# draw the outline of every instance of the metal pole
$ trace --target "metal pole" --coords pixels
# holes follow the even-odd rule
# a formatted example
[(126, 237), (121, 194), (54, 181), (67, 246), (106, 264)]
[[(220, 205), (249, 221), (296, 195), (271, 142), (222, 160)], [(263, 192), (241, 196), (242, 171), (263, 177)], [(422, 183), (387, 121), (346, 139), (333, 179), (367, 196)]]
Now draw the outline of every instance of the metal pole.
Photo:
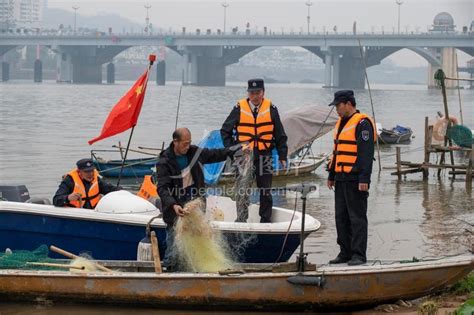
[(76, 34), (76, 28), (77, 14), (77, 9), (78, 11), (79, 7), (73, 7), (75, 6), (72, 7), (74, 11), (74, 34)]
[(224, 35), (226, 32), (226, 13), (227, 7), (230, 5), (226, 2), (225, 2), (221, 4), (223, 5), (222, 6), (224, 9), (224, 18), (223, 33)]
[(400, 12), (401, 6), (403, 3), (404, 2), (400, 0), (396, 0), (396, 4), (398, 5), (398, 34), (400, 34)]
[(304, 4), (308, 7), (307, 18), (307, 34), (310, 34), (310, 8), (313, 4), (314, 3), (309, 0)]
[(146, 8), (146, 33), (149, 33), (149, 10), (151, 7), (151, 5), (150, 4), (146, 4), (145, 6), (144, 4), (144, 8)]

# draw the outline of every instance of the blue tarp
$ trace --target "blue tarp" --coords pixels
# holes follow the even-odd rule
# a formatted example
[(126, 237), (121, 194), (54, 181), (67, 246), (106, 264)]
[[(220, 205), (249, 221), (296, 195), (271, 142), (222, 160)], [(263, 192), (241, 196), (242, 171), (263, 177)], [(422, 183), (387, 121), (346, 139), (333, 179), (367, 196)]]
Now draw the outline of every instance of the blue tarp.
[[(206, 164), (203, 169), (204, 173), (205, 183), (209, 185), (216, 184), (225, 166), (225, 162), (220, 162), (218, 163)], [(220, 134), (220, 130), (214, 130), (209, 133), (206, 137), (202, 139), (198, 145), (199, 147), (211, 149), (216, 148), (224, 148), (223, 142)], [(273, 167), (275, 171), (281, 169), (281, 165), (279, 163), (277, 150), (273, 148), (272, 152), (273, 162)]]
[[(217, 162), (219, 163), (205, 164), (203, 169), (205, 181), (206, 184), (211, 185), (217, 183), (222, 172), (225, 166), (225, 162)], [(220, 134), (220, 130), (214, 130), (209, 133), (205, 138), (201, 140), (198, 146), (202, 148), (214, 149), (215, 148), (224, 148), (223, 142)]]
[(410, 129), (399, 125), (395, 125), (397, 126), (393, 128), (393, 131), (400, 133), (398, 134), (403, 134), (408, 133)]

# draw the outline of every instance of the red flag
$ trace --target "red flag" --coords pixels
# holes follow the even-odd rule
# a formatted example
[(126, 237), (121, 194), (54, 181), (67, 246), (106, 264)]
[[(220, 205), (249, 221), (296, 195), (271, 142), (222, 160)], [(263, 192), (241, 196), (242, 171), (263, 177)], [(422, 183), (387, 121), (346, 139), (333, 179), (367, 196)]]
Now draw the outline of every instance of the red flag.
[(109, 114), (105, 122), (100, 135), (92, 140), (88, 141), (90, 145), (97, 141), (107, 138), (122, 132), (136, 125), (141, 109), (146, 89), (148, 78), (148, 69), (135, 83), (132, 87), (120, 100), (113, 108)]

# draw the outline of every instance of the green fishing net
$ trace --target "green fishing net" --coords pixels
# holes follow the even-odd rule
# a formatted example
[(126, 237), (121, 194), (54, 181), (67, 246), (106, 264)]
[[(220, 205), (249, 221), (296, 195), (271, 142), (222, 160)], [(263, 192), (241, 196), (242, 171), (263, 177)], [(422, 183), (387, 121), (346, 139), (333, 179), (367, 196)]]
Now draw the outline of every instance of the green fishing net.
[(50, 267), (31, 265), (26, 263), (34, 262), (32, 263), (48, 263), (55, 262), (55, 260), (48, 257), (49, 251), (47, 245), (42, 245), (36, 249), (32, 251), (22, 250), (14, 250), (12, 251), (8, 249), (4, 252), (0, 253), (0, 269), (27, 269), (40, 270), (51, 269)]

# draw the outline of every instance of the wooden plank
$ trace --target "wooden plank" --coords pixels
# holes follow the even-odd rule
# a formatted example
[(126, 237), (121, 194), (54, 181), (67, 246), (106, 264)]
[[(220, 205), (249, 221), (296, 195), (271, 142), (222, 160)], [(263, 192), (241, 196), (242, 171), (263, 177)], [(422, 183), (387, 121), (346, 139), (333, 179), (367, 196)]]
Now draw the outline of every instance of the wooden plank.
[(397, 170), (396, 174), (397, 174), (399, 181), (401, 178), (401, 149), (398, 145), (396, 148), (396, 160)]
[(465, 165), (460, 165), (442, 164), (439, 165), (437, 164), (428, 163), (430, 164), (418, 163), (413, 163), (409, 162), (407, 163), (402, 163), (402, 166), (413, 167), (421, 167), (442, 169), (447, 168), (463, 169), (467, 169), (469, 167)]
[(413, 173), (422, 172), (423, 170), (423, 168), (409, 168), (411, 169), (407, 169), (395, 172), (392, 172), (391, 175), (396, 175), (400, 177), (402, 175)]
[(155, 271), (157, 273), (162, 273), (162, 270), (160, 256), (159, 252), (158, 243), (155, 231), (151, 231), (150, 236), (150, 238), (152, 246), (152, 253), (154, 261)]

